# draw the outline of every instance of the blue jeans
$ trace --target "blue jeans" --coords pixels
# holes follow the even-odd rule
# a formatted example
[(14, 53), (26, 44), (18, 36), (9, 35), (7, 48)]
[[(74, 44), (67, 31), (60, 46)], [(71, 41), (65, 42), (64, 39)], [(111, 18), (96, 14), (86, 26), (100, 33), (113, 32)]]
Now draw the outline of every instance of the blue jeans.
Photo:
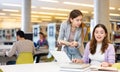
[(78, 48), (74, 48), (66, 46), (65, 45), (64, 50), (68, 56), (71, 60), (75, 58), (80, 59), (82, 58), (82, 55), (80, 53)]
[(9, 61), (5, 64), (8, 65), (15, 65), (16, 63), (16, 61)]

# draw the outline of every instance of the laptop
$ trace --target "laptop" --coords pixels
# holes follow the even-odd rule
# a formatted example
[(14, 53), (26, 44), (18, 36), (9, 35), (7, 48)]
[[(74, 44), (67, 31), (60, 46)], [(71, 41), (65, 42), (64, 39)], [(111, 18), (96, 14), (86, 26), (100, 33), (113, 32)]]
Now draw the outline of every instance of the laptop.
[(57, 62), (61, 62), (62, 63), (66, 62), (67, 63), (72, 62), (64, 51), (50, 51), (50, 52), (53, 56)]
[(68, 68), (73, 69), (82, 69), (86, 68), (90, 66), (90, 64), (82, 64), (72, 63), (72, 62), (64, 51), (50, 51), (50, 52), (57, 61), (58, 62), (62, 63), (61, 64), (60, 67), (63, 69), (67, 69), (65, 68), (70, 69)]

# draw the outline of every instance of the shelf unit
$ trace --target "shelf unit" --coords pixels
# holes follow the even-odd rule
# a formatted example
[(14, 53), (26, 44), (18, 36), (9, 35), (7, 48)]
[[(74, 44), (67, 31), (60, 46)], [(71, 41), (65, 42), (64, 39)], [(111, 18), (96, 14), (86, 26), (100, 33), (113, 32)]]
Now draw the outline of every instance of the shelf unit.
[(5, 45), (13, 44), (14, 41), (15, 43), (16, 39), (16, 31), (20, 29), (17, 28), (12, 28), (14, 29), (0, 29), (0, 44), (7, 44)]
[(111, 35), (111, 39), (114, 45), (116, 54), (116, 62), (120, 62), (120, 20), (112, 20), (110, 21), (111, 23), (111, 32), (112, 30)]

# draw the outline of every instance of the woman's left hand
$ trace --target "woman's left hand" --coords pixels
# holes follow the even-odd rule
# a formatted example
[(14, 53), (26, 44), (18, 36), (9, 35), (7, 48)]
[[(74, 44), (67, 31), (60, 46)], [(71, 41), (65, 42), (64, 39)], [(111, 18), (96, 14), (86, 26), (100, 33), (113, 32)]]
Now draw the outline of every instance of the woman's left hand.
[(78, 43), (75, 41), (74, 41), (70, 43), (70, 46), (74, 46), (72, 47), (78, 46)]
[(110, 63), (106, 62), (102, 62), (101, 65), (101, 67), (109, 67), (110, 65)]

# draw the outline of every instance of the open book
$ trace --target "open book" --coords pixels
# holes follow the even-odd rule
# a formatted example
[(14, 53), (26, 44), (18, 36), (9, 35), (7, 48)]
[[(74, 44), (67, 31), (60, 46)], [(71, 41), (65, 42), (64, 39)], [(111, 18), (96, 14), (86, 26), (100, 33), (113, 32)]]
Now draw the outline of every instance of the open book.
[(119, 71), (115, 68), (109, 67), (101, 67), (97, 69), (99, 70), (97, 71), (106, 71), (113, 72), (117, 72)]
[(109, 72), (117, 72), (119, 71), (115, 68), (111, 67), (100, 67), (94, 66), (90, 66), (90, 70), (93, 71), (100, 71), (104, 72), (102, 71)]

